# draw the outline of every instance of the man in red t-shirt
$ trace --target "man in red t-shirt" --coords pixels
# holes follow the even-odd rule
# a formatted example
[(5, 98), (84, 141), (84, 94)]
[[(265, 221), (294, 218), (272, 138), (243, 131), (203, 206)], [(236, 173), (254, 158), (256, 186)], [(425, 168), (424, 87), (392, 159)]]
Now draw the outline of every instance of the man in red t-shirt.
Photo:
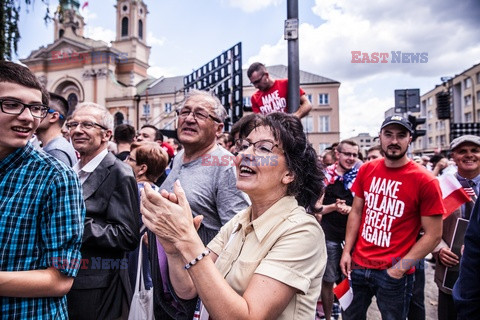
[[(413, 286), (413, 274), (415, 267), (440, 242), (442, 231), (442, 215), (445, 210), (438, 181), (431, 173), (407, 157), (406, 152), (411, 141), (413, 131), (410, 122), (401, 116), (390, 116), (383, 122), (379, 136), (382, 149), (386, 157), (368, 162), (360, 168), (356, 179), (351, 189), (355, 195), (351, 211), (348, 218), (345, 245), (340, 263), (344, 275), (350, 274), (353, 291), (353, 301), (344, 313), (344, 319), (365, 319), (367, 310), (374, 294), (383, 319), (406, 319)], [(420, 240), (415, 241), (421, 227), (424, 231), (424, 235)]]
[[(271, 78), (265, 66), (262, 63), (256, 62), (251, 65), (247, 71), (247, 74), (253, 86), (258, 89), (251, 98), (252, 107), (253, 113), (260, 113), (264, 115), (274, 112), (282, 112), (286, 113), (288, 110), (287, 106), (288, 86), (288, 79), (275, 80)], [(302, 118), (308, 114), (312, 108), (312, 106), (305, 94), (304, 90), (300, 88), (300, 101), (298, 110), (293, 114), (299, 118)]]

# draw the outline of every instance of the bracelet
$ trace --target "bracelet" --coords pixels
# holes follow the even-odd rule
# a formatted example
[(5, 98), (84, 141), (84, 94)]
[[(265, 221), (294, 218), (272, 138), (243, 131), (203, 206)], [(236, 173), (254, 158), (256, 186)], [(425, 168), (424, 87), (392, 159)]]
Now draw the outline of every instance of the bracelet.
[(208, 249), (207, 249), (199, 255), (194, 259), (192, 260), (184, 266), (184, 269), (187, 270), (189, 269), (196, 264), (206, 256), (210, 254), (210, 250)]

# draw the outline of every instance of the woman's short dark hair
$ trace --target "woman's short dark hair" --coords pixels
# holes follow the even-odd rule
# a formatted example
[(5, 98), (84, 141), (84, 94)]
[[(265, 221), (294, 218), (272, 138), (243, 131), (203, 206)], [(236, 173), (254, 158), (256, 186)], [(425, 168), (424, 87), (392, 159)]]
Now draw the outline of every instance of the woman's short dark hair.
[(145, 141), (140, 142), (135, 142), (131, 144), (130, 151), (136, 150), (135, 158), (137, 165), (145, 164), (148, 168), (145, 175), (150, 181), (154, 181), (158, 180), (165, 170), (168, 164), (168, 156), (165, 150), (163, 150), (159, 144), (155, 142)]
[(265, 116), (257, 114), (247, 122), (243, 123), (240, 129), (240, 138), (246, 138), (255, 128), (262, 127), (268, 127), (271, 131), (275, 139), (280, 142), (285, 155), (287, 168), (293, 173), (295, 178), (287, 187), (287, 194), (295, 197), (300, 205), (304, 207), (310, 212), (314, 207), (318, 199), (323, 195), (324, 189), (324, 175), (320, 164), (317, 159), (317, 153), (308, 141), (304, 132), (302, 124), (299, 118), (289, 114), (276, 112)]

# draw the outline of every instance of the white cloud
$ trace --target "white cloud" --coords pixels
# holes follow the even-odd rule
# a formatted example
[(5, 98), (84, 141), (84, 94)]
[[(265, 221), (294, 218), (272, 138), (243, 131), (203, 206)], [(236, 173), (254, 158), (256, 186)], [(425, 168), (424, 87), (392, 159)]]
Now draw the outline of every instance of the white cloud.
[(90, 38), (96, 40), (101, 40), (107, 43), (108, 45), (111, 41), (115, 40), (116, 34), (113, 30), (105, 28), (99, 26), (95, 27), (89, 27), (88, 24), (85, 28), (84, 35), (85, 37)]
[(150, 67), (147, 72), (148, 74), (149, 75), (154, 77), (157, 78), (164, 76), (165, 77), (170, 77), (177, 76), (179, 75), (176, 69), (174, 68), (166, 67), (168, 68), (156, 66), (150, 66)]
[[(418, 88), (429, 90), (435, 87), (441, 76), (457, 74), (474, 64), (469, 61), (477, 61), (480, 56), (480, 44), (478, 30), (479, 20), (471, 16), (472, 7), (479, 6), (472, 1), (462, 8), (449, 0), (440, 0), (433, 5), (429, 0), (406, 0), (394, 3), (387, 0), (372, 1), (365, 5), (360, 5), (356, 2), (345, 0), (317, 0), (312, 10), (319, 17), (318, 24), (300, 23), (299, 35), (300, 69), (341, 81), (340, 93), (340, 122), (342, 135), (364, 132), (376, 134), (387, 109), (393, 106), (394, 101), (393, 94), (394, 89), (407, 88)], [(247, 66), (254, 61), (261, 61), (268, 65), (282, 63), (287, 65), (287, 42), (282, 37), (275, 44), (263, 45), (256, 56), (250, 57), (247, 62)], [(362, 51), (370, 54), (374, 52), (389, 52), (389, 63), (352, 63), (352, 51)], [(397, 51), (428, 54), (428, 63), (391, 63), (391, 51)]]
[(284, 0), (228, 0), (229, 5), (230, 5), (235, 8), (238, 8), (245, 12), (249, 13), (262, 10), (268, 7), (273, 6), (277, 6), (284, 3)]
[(164, 37), (158, 38), (154, 36), (153, 32), (148, 32), (147, 41), (147, 43), (151, 46), (155, 45), (162, 46), (163, 46), (166, 40), (166, 38)]

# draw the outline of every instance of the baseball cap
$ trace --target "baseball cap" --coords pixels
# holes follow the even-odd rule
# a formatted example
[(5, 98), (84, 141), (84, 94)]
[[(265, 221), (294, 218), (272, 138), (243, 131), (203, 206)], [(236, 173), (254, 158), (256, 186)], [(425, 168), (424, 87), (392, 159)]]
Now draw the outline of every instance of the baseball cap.
[(392, 124), (396, 124), (400, 125), (404, 127), (411, 133), (413, 133), (412, 124), (405, 118), (401, 116), (395, 115), (394, 116), (390, 116), (386, 118), (382, 124), (381, 129), (382, 129), (387, 126)]
[(464, 135), (459, 137), (458, 137), (453, 140), (450, 145), (450, 150), (452, 150), (456, 148), (461, 144), (466, 142), (470, 142), (479, 146), (480, 146), (480, 138), (479, 136), (471, 135)]

